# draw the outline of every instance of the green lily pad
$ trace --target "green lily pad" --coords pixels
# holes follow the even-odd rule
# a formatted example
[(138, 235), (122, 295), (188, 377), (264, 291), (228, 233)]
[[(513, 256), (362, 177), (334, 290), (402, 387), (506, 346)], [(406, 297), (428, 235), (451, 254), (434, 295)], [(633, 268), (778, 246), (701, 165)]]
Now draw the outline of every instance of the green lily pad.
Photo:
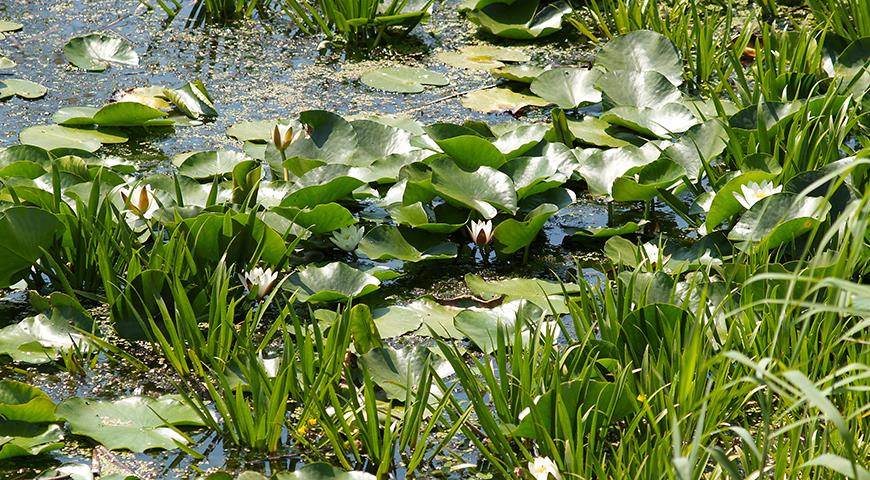
[(596, 56), (595, 65), (611, 72), (625, 71), (636, 72), (657, 72), (663, 75), (674, 85), (682, 84), (683, 64), (676, 46), (664, 35), (649, 30), (639, 30), (615, 38), (605, 44)]
[(572, 109), (585, 104), (596, 103), (602, 100), (602, 93), (594, 86), (601, 75), (600, 71), (575, 68), (557, 68), (543, 73), (532, 82), (530, 88), (535, 94), (565, 109)]
[(703, 169), (705, 164), (709, 164), (720, 154), (725, 150), (727, 137), (724, 127), (719, 120), (713, 119), (692, 127), (675, 143), (664, 150), (663, 155), (682, 167), (685, 171), (688, 178), (693, 181), (697, 180)]
[(15, 96), (27, 99), (37, 99), (43, 97), (47, 92), (47, 88), (41, 85), (31, 81), (19, 79), (5, 79), (0, 81), (0, 101)]
[(43, 391), (33, 386), (13, 380), (0, 380), (0, 417), (7, 421), (17, 421), (31, 423), (38, 423), (55, 422), (56, 418), (54, 414), (55, 404)]
[(316, 234), (322, 234), (334, 231), (357, 223), (357, 221), (351, 212), (346, 208), (336, 203), (331, 202), (317, 205), (313, 207), (301, 209), (296, 207), (276, 207), (271, 210), (294, 223), (303, 227)]
[(788, 102), (784, 103), (776, 102), (762, 102), (760, 105), (747, 107), (739, 111), (729, 118), (729, 124), (732, 128), (754, 131), (758, 128), (759, 124), (769, 131), (777, 127), (782, 123), (788, 120), (801, 108), (801, 102)]
[(388, 225), (382, 225), (371, 230), (360, 242), (358, 248), (359, 252), (374, 260), (387, 260), (392, 259), (410, 262), (416, 262), (430, 260), (454, 258), (457, 254), (457, 246), (452, 243), (439, 241), (438, 237), (427, 235), (415, 235), (409, 231), (404, 234), (399, 228)]
[(430, 165), (432, 172), (432, 189), (450, 203), (469, 208), (478, 212), (486, 219), (493, 218), (500, 210), (513, 214), (517, 209), (517, 199), (515, 187), (511, 179), (505, 174), (490, 167), (482, 166), (472, 172), (468, 172), (461, 169), (451, 160), (447, 158), (438, 158)]
[(291, 292), (296, 292), (298, 300), (310, 303), (319, 303), (341, 301), (366, 295), (378, 289), (381, 282), (374, 276), (350, 266), (342, 262), (333, 262), (322, 267), (308, 266), (290, 276), (288, 280), (283, 284), (283, 288)]
[[(420, 346), (409, 346), (399, 349), (388, 347), (375, 348), (359, 357), (359, 362), (364, 366), (374, 382), (383, 390), (388, 398), (404, 402), (407, 398), (415, 399), (415, 390), (428, 367), (443, 379), (454, 373), (448, 362), (428, 348)], [(444, 393), (434, 384), (429, 394), (429, 404), (437, 404)]]
[(272, 141), (272, 132), (276, 125), (287, 123), (277, 120), (272, 120), (246, 121), (234, 124), (227, 129), (227, 135), (243, 142), (247, 141), (261, 143), (266, 143)]
[(111, 401), (91, 400), (78, 397), (69, 398), (58, 405), (56, 412), (58, 416), (69, 422), (71, 431), (75, 434), (89, 437), (111, 450), (125, 449), (135, 452), (142, 452), (153, 449), (174, 449), (180, 444), (184, 445), (188, 443), (184, 436), (168, 426), (204, 426), (203, 422), (194, 409), (185, 403), (181, 397), (173, 395), (167, 395), (157, 398), (134, 396)]
[(529, 84), (533, 82), (536, 78), (546, 71), (544, 68), (532, 65), (527, 65), (508, 65), (490, 70), (491, 74), (495, 77), (517, 82)]
[(4, 258), (0, 265), (0, 288), (5, 288), (19, 281), (26, 273), (34, 262), (43, 255), (42, 249), (49, 249), (63, 230), (63, 225), (56, 216), (47, 211), (34, 207), (15, 206), (0, 212), (0, 236), (3, 240), (0, 244), (0, 258)]
[(618, 106), (645, 107), (656, 108), (665, 104), (680, 102), (682, 95), (678, 88), (674, 85), (664, 76), (654, 71), (635, 72), (631, 71), (607, 72), (599, 77), (595, 87), (601, 90), (603, 103), (606, 109)]
[(464, 335), (455, 328), (453, 318), (464, 309), (441, 304), (430, 297), (423, 297), (405, 305), (396, 305), (374, 311), (374, 322), (382, 338), (392, 338), (412, 333), (419, 336), (431, 336), (430, 331), (440, 337), (458, 339), (464, 338)]
[(55, 424), (43, 425), (36, 425), (28, 423), (11, 421), (0, 421), (0, 458), (0, 462), (11, 458), (38, 455), (59, 449), (63, 446), (62, 442), (63, 436), (61, 427)]
[(505, 66), (505, 62), (525, 62), (531, 59), (529, 55), (519, 50), (505, 47), (489, 46), (469, 46), (455, 52), (442, 52), (437, 55), (437, 59), (449, 65), (459, 68), (488, 70)]
[(604, 147), (621, 147), (632, 144), (624, 138), (627, 137), (621, 129), (597, 117), (585, 116), (581, 121), (567, 120), (567, 125), (570, 132), (575, 138), (574, 140), (583, 144)]
[(292, 473), (286, 472), (281, 472), (275, 475), (275, 480), (376, 480), (375, 475), (360, 471), (354, 471), (346, 472), (330, 465), (325, 463), (311, 463)]
[(0, 39), (4, 39), (6, 33), (18, 31), (23, 28), (23, 24), (6, 20), (0, 20)]
[(468, 19), (482, 27), (494, 35), (510, 39), (527, 40), (544, 37), (557, 32), (562, 28), (563, 19), (573, 11), (566, 1), (558, 1), (541, 5), (540, 0), (527, 0), (522, 2), (510, 3), (491, 3), (481, 8), (467, 12)]
[(351, 172), (348, 168), (341, 165), (326, 165), (311, 170), (293, 184), (292, 189), (281, 202), (281, 207), (312, 207), (317, 205), (345, 199), (355, 190), (365, 183), (354, 176), (347, 175)]
[(656, 107), (638, 107), (624, 106), (612, 108), (601, 115), (601, 119), (615, 125), (626, 127), (646, 136), (661, 138), (666, 138), (675, 134), (684, 132), (699, 122), (684, 105), (677, 103), (669, 103)]
[(387, 209), (394, 221), (399, 224), (438, 234), (446, 234), (451, 233), (463, 227), (467, 223), (468, 217), (466, 212), (446, 204), (442, 204), (432, 208), (422, 202), (416, 202), (406, 206), (400, 204), (392, 206)]
[(64, 54), (69, 62), (82, 69), (89, 71), (104, 71), (112, 64), (135, 66), (139, 65), (139, 57), (131, 45), (126, 40), (100, 33), (95, 33), (73, 38), (67, 42), (64, 48)]
[(505, 220), (498, 224), (493, 231), (493, 236), (497, 251), (507, 254), (513, 253), (531, 244), (537, 236), (546, 221), (560, 209), (554, 204), (543, 204), (530, 211), (522, 221), (511, 219)]
[(617, 178), (622, 176), (631, 169), (650, 163), (659, 157), (659, 151), (654, 148), (640, 148), (629, 145), (624, 147), (597, 151), (590, 156), (579, 166), (577, 171), (586, 181), (590, 192), (601, 195), (611, 195), (613, 185)]
[(202, 81), (197, 80), (175, 89), (167, 88), (163, 90), (163, 96), (168, 99), (187, 117), (194, 120), (198, 120), (207, 117), (216, 117), (218, 114), (213, 100)]
[(861, 98), (865, 96), (870, 88), (870, 52), (870, 36), (853, 41), (838, 57), (833, 67), (834, 78), (840, 79), (840, 91), (852, 94), (857, 98)]
[(71, 149), (95, 152), (104, 144), (124, 143), (129, 139), (116, 131), (100, 129), (75, 128), (58, 125), (38, 125), (22, 130), (19, 134), (19, 141), (23, 144), (36, 146), (49, 151), (57, 149)]
[(489, 354), (495, 351), (498, 341), (498, 336), (500, 331), (505, 335), (505, 339), (508, 344), (512, 344), (516, 330), (519, 329), (525, 345), (531, 340), (535, 328), (544, 318), (544, 310), (533, 303), (523, 300), (515, 300), (491, 309), (475, 307), (463, 310), (455, 317), (454, 322), (457, 329), (463, 333), (485, 354)]
[(526, 300), (536, 305), (546, 312), (551, 313), (555, 308), (555, 313), (560, 314), (567, 313), (564, 294), (570, 294), (579, 292), (580, 288), (577, 284), (568, 282), (562, 283), (539, 279), (513, 278), (502, 280), (488, 281), (477, 275), (469, 273), (465, 275), (464, 282), (476, 296), (485, 300), (492, 300), (503, 296), (505, 302), (512, 302), (516, 300)]
[(58, 358), (61, 351), (68, 351), (78, 348), (87, 350), (88, 342), (87, 338), (70, 326), (70, 322), (59, 316), (49, 317), (43, 314), (26, 318), (17, 324), (10, 325), (0, 330), (0, 356), (5, 355), (10, 357), (13, 361), (32, 364), (48, 363)]
[(541, 193), (564, 184), (571, 176), (578, 165), (575, 157), (571, 151), (562, 144), (548, 144), (544, 151), (542, 156), (530, 157), (518, 157), (505, 164), (500, 170), (509, 175), (515, 185), (518, 199), (522, 200), (527, 197)]
[(178, 166), (179, 173), (186, 176), (200, 180), (213, 178), (216, 176), (220, 177), (231, 173), (238, 163), (248, 158), (243, 153), (228, 150), (220, 150), (216, 151), (210, 151), (196, 152), (173, 160)]
[(94, 123), (101, 126), (136, 127), (146, 125), (157, 119), (161, 119), (167, 116), (165, 112), (137, 102), (115, 102), (107, 105), (99, 109), (93, 116)]
[[(7, 57), (0, 55), (0, 69), (8, 69), (13, 68), (17, 65), (16, 62)], [(2, 33), (0, 33), (0, 36), (2, 36)]]
[(623, 235), (632, 234), (638, 232), (647, 221), (643, 220), (639, 222), (630, 221), (617, 227), (586, 227), (579, 230), (574, 234), (578, 236), (590, 238), (607, 238), (619, 235)]
[(808, 232), (825, 219), (830, 208), (830, 204), (822, 197), (803, 197), (797, 194), (789, 193), (777, 193), (759, 201), (744, 213), (728, 234), (728, 239), (734, 241), (747, 241), (762, 244), (768, 248), (773, 248), (796, 238)]
[(499, 112), (508, 112), (515, 114), (525, 108), (532, 106), (542, 107), (551, 103), (539, 97), (520, 92), (516, 92), (508, 88), (499, 87), (472, 91), (461, 98), (461, 102), (463, 106), (472, 110), (484, 113)]
[(449, 81), (444, 75), (426, 69), (402, 66), (386, 67), (371, 70), (363, 74), (360, 79), (363, 84), (373, 88), (390, 92), (403, 93), (419, 93), (424, 91), (424, 85), (441, 86), (449, 85)]
[(425, 128), (428, 134), (442, 150), (454, 160), (458, 166), (466, 170), (472, 170), (482, 166), (497, 168), (506, 161), (505, 155), (490, 141), (468, 127), (444, 123), (437, 123)]

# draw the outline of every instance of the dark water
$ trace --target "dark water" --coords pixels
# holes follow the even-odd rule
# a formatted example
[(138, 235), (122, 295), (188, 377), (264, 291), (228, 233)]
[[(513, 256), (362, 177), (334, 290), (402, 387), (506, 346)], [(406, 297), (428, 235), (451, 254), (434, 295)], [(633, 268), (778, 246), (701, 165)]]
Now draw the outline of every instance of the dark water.
[[(348, 53), (320, 46), (322, 38), (298, 36), (292, 25), (281, 19), (265, 22), (241, 22), (232, 26), (186, 28), (183, 14), (168, 24), (162, 12), (149, 12), (129, 0), (32, 1), (8, 0), (0, 3), (0, 17), (23, 23), (25, 29), (0, 41), (0, 51), (18, 63), (16, 68), (1, 73), (43, 84), (50, 90), (44, 98), (32, 102), (14, 98), (0, 104), (0, 147), (17, 143), (17, 132), (31, 125), (51, 123), (51, 115), (62, 106), (104, 105), (117, 90), (152, 85), (172, 86), (196, 79), (203, 80), (214, 98), (220, 115), (215, 121), (199, 127), (178, 127), (173, 134), (139, 139), (129, 144), (100, 150), (100, 154), (136, 159), (145, 171), (162, 164), (175, 155), (186, 151), (242, 147), (224, 133), (228, 127), (240, 121), (293, 117), (308, 109), (332, 110), (347, 116), (376, 113), (407, 113), (422, 122), (480, 120), (495, 124), (513, 120), (510, 115), (482, 114), (463, 108), (458, 99), (436, 100), (493, 83), (488, 72), (454, 69), (435, 60), (437, 52), (490, 41), (456, 13), (457, 0), (437, 4), (432, 19), (405, 41), (371, 52)], [(606, 204), (583, 198), (548, 222), (526, 265), (518, 257), (485, 265), (466, 250), (461, 260), (413, 265), (392, 265), (407, 274), (379, 291), (381, 301), (399, 301), (429, 293), (449, 297), (464, 293), (461, 277), (470, 271), (491, 279), (525, 275), (553, 279), (553, 272), (562, 277), (592, 274), (584, 269), (600, 262), (600, 244), (579, 243), (570, 236), (573, 229), (639, 219), (643, 211), (640, 205), (618, 205), (610, 220)], [(166, 368), (138, 373), (104, 361), (82, 378), (44, 367), (23, 372), (0, 368), (0, 374), (39, 385), (58, 401), (76, 395), (97, 398), (110, 398), (132, 394), (156, 394), (172, 391)], [(273, 459), (228, 448), (211, 436), (201, 436), (196, 449), (206, 457), (199, 462), (177, 451), (138, 455), (119, 453), (119, 458), (145, 477), (166, 478), (197, 476), (190, 467), (194, 463), (201, 469), (224, 468), (233, 471), (252, 469), (267, 472), (294, 468), (301, 456), (291, 451)], [(72, 36), (106, 30), (127, 38), (140, 55), (140, 67), (112, 67), (104, 73), (86, 73), (68, 65), (62, 54), (63, 44)], [(452, 84), (416, 95), (381, 93), (359, 83), (360, 73), (383, 64), (401, 64), (429, 68), (446, 74)], [(569, 34), (531, 45), (513, 44), (533, 55), (533, 61), (543, 66), (576, 65), (590, 59), (588, 46)], [(89, 462), (91, 443), (85, 438), (41, 459), (0, 463), (0, 478), (28, 478), (49, 465), (67, 461)], [(0, 299), (0, 325), (10, 324), (28, 314), (21, 294), (11, 293)], [(658, 214), (656, 230), (675, 233), (681, 228), (670, 214)], [(546, 112), (537, 112), (535, 118), (545, 119)]]

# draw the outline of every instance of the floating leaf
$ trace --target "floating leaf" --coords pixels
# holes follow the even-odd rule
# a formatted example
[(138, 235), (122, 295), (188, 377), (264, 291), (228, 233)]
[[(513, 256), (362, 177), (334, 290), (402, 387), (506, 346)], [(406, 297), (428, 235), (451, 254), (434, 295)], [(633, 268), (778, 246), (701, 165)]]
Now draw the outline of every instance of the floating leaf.
[(462, 105), (469, 109), (484, 113), (497, 112), (509, 112), (514, 114), (525, 108), (532, 106), (542, 107), (548, 105), (548, 101), (536, 96), (518, 92), (502, 87), (492, 88), (472, 91), (461, 98)]
[(396, 337), (410, 333), (421, 336), (430, 336), (430, 329), (435, 335), (446, 338), (461, 339), (465, 336), (454, 327), (453, 318), (464, 309), (439, 303), (430, 297), (424, 297), (405, 305), (395, 305), (387, 308), (375, 310), (375, 323), (382, 338), (389, 338)]
[[(382, 225), (371, 230), (361, 241), (358, 248), (359, 252), (374, 260), (385, 260), (394, 259), (409, 262), (417, 262), (426, 260), (454, 258), (457, 253), (457, 245), (447, 242), (442, 242), (436, 237), (429, 235), (414, 235), (413, 232), (408, 232), (404, 235), (399, 228), (387, 225)], [(416, 247), (407, 237), (416, 237)]]
[(0, 244), (0, 256), (3, 260), (0, 264), (0, 288), (5, 288), (19, 281), (26, 273), (35, 261), (43, 255), (43, 249), (49, 249), (63, 230), (63, 225), (53, 213), (34, 207), (16, 206), (0, 211), (0, 236), (3, 240)]
[(87, 35), (73, 38), (67, 42), (64, 48), (64, 54), (68, 61), (78, 67), (90, 71), (105, 71), (111, 63), (135, 66), (139, 65), (139, 57), (131, 45), (126, 40), (99, 33), (94, 33)]
[(291, 292), (296, 292), (298, 300), (310, 303), (316, 303), (341, 301), (366, 295), (379, 288), (381, 282), (374, 276), (350, 266), (342, 262), (334, 262), (321, 267), (310, 265), (295, 273), (284, 283), (283, 288)]
[(182, 88), (172, 89), (168, 88), (163, 90), (163, 95), (167, 98), (183, 113), (191, 119), (197, 120), (206, 117), (216, 117), (218, 114), (213, 101), (204, 84), (200, 80), (186, 83)]
[(361, 82), (370, 87), (390, 92), (405, 93), (419, 93), (424, 91), (424, 85), (441, 86), (449, 85), (449, 81), (443, 74), (420, 68), (401, 66), (385, 67), (368, 71), (361, 76)]
[(743, 214), (728, 235), (728, 240), (739, 241), (746, 241), (763, 244), (766, 248), (774, 248), (786, 242), (790, 241), (811, 230), (823, 220), (827, 215), (830, 205), (824, 197), (805, 197), (791, 193), (777, 193), (759, 201)]
[(595, 87), (601, 90), (605, 108), (620, 106), (642, 107), (657, 108), (665, 104), (679, 102), (682, 96), (678, 88), (662, 75), (654, 71), (636, 72), (617, 71), (605, 73), (599, 77)]
[[(414, 390), (420, 383), (421, 379), (428, 368), (435, 374), (444, 379), (454, 373), (448, 362), (428, 348), (420, 346), (409, 346), (399, 349), (384, 347), (373, 349), (359, 357), (359, 362), (363, 365), (373, 381), (385, 392), (387, 398), (404, 401), (408, 398), (415, 399)], [(430, 404), (437, 404), (443, 393), (437, 385), (432, 385), (428, 400)]]
[(55, 424), (45, 425), (36, 425), (22, 422), (8, 421), (0, 421), (0, 461), (16, 457), (31, 456), (38, 455), (59, 449), (63, 446), (61, 442), (63, 438), (61, 426)]
[(661, 34), (647, 30), (639, 30), (615, 38), (605, 44), (596, 56), (595, 65), (610, 71), (657, 72), (665, 76), (673, 85), (680, 85), (682, 81), (683, 66), (679, 52), (671, 40)]
[(496, 68), (491, 70), (492, 75), (497, 78), (502, 78), (507, 80), (529, 84), (533, 82), (536, 78), (546, 71), (544, 68), (532, 65), (507, 65), (502, 67)]
[(530, 89), (537, 95), (563, 108), (572, 109), (584, 104), (600, 102), (602, 98), (601, 92), (595, 88), (595, 84), (601, 75), (600, 71), (575, 68), (559, 68), (544, 72), (531, 83)]
[(110, 401), (90, 400), (78, 397), (69, 398), (58, 405), (56, 412), (58, 416), (68, 421), (72, 432), (79, 435), (90, 437), (110, 450), (125, 449), (135, 452), (142, 452), (152, 449), (174, 449), (179, 444), (187, 444), (186, 438), (168, 426), (204, 426), (203, 422), (194, 409), (185, 403), (181, 397), (173, 395), (166, 395), (158, 398), (135, 396)]
[(196, 179), (208, 179), (223, 176), (231, 173), (238, 163), (248, 158), (242, 153), (229, 150), (220, 150), (216, 151), (211, 151), (197, 152), (175, 159), (180, 174)]
[[(0, 55), (0, 69), (8, 69), (13, 68), (18, 64), (12, 60), (7, 57)], [(0, 36), (2, 36), (2, 33), (0, 33)]]
[(95, 152), (104, 144), (124, 143), (129, 139), (116, 131), (99, 129), (74, 128), (58, 125), (39, 125), (23, 129), (19, 134), (19, 141), (23, 144), (36, 146), (49, 151), (57, 149), (68, 149), (81, 150), (89, 152)]
[(55, 422), (56, 418), (54, 414), (55, 405), (45, 392), (33, 386), (13, 380), (0, 380), (0, 418), (9, 421), (17, 421), (31, 423), (38, 423)]
[(499, 252), (507, 254), (513, 253), (531, 244), (537, 236), (546, 221), (560, 209), (554, 204), (544, 204), (537, 207), (526, 215), (523, 221), (519, 221), (514, 219), (507, 219), (498, 224), (493, 231), (493, 237), (495, 241), (496, 248)]
[(684, 132), (699, 122), (684, 105), (677, 103), (670, 103), (654, 107), (638, 107), (624, 106), (612, 108), (601, 115), (602, 120), (634, 130), (644, 135), (659, 138), (665, 138), (674, 134)]
[[(499, 333), (505, 335), (505, 342), (512, 345), (516, 329), (520, 329), (524, 344), (528, 344), (533, 335), (535, 330), (544, 317), (544, 311), (533, 303), (523, 300), (515, 300), (491, 309), (475, 307), (463, 310), (455, 317), (454, 322), (457, 329), (463, 333), (484, 353), (489, 354), (495, 351)], [(548, 325), (543, 329), (544, 333), (554, 325)]]
[(541, 5), (539, 0), (525, 0), (517, 3), (492, 3), (467, 13), (469, 19), (494, 35), (512, 39), (527, 40), (544, 37), (552, 34), (561, 30), (564, 17), (573, 11), (568, 3), (561, 0)]
[(441, 52), (436, 56), (439, 60), (449, 65), (459, 68), (488, 70), (505, 66), (504, 62), (524, 62), (529, 61), (531, 57), (527, 54), (519, 50), (504, 47), (490, 46), (469, 46), (455, 52)]
[(461, 169), (451, 160), (447, 158), (438, 158), (431, 164), (432, 174), (432, 188), (448, 202), (475, 210), (486, 219), (494, 217), (499, 209), (514, 214), (517, 208), (517, 201), (516, 190), (511, 179), (507, 175), (492, 168), (483, 166), (472, 172), (468, 172)]
[[(39, 99), (47, 93), (47, 88), (39, 84), (27, 80), (15, 79), (5, 79), (0, 82), (0, 101), (15, 96), (27, 99)], [(1, 66), (0, 68), (5, 68)]]
[(618, 177), (622, 176), (628, 171), (633, 168), (645, 165), (655, 160), (659, 155), (659, 151), (655, 148), (640, 148), (629, 145), (624, 147), (597, 151), (582, 162), (577, 171), (587, 182), (590, 192), (601, 195), (611, 195), (613, 184)]

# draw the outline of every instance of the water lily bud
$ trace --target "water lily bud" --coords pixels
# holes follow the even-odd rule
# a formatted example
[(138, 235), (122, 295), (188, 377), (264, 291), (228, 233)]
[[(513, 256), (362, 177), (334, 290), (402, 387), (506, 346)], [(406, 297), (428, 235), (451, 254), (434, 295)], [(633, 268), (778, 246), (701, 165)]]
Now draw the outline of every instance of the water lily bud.
[(125, 204), (125, 208), (130, 212), (137, 216), (150, 219), (158, 208), (158, 204), (156, 198), (150, 185), (135, 187), (131, 190), (121, 189), (120, 194)]
[(484, 221), (472, 221), (470, 226), (467, 227), (472, 240), (477, 246), (484, 246), (490, 243), (492, 240), (493, 223), (489, 220)]
[(283, 152), (291, 145), (294, 140), (294, 134), (292, 126), (279, 124), (274, 127), (272, 140), (275, 146), (279, 151)]

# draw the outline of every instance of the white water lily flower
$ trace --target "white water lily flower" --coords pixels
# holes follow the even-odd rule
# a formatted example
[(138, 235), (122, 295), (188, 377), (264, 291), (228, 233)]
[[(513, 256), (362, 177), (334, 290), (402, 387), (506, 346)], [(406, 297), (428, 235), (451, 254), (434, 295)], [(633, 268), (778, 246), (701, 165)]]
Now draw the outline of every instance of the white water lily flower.
[(146, 219), (151, 219), (159, 206), (158, 202), (150, 185), (146, 185), (136, 187), (131, 190), (121, 189), (120, 193), (125, 205), (126, 210), (139, 217)]
[(347, 226), (333, 233), (330, 239), (337, 247), (345, 251), (350, 252), (354, 251), (364, 236), (365, 231), (365, 227)]
[(661, 266), (663, 270), (666, 270), (665, 265), (671, 257), (670, 255), (664, 255), (662, 250), (655, 243), (644, 243), (642, 246), (642, 252), (645, 258), (645, 263), (648, 263), (650, 267), (654, 270)]
[(243, 275), (239, 273), (239, 277), (249, 292), (256, 292), (259, 301), (264, 299), (274, 287), (278, 276), (278, 272), (274, 272), (269, 268), (263, 269), (258, 266)]
[(774, 187), (773, 182), (765, 181), (760, 184), (753, 182), (749, 182), (745, 185), (741, 185), (741, 190), (742, 194), (737, 192), (732, 192), (735, 198), (744, 208), (749, 209), (757, 202), (767, 197), (782, 191), (782, 186), (778, 186)]
[(492, 241), (492, 237), (493, 225), (491, 220), (484, 221), (472, 221), (470, 226), (467, 227), (473, 242), (479, 246), (484, 246), (488, 244)]
[(528, 468), (530, 473), (535, 480), (547, 480), (551, 477), (557, 480), (561, 480), (562, 478), (554, 461), (547, 457), (535, 457), (532, 461), (528, 463)]

